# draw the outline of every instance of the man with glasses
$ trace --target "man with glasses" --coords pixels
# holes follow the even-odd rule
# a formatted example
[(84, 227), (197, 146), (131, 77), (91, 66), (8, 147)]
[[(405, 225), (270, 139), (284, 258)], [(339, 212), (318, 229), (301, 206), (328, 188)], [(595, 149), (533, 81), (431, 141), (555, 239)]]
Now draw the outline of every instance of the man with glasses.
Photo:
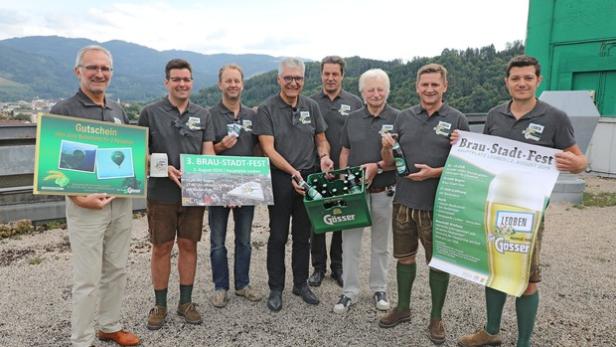
[[(99, 321), (100, 329), (95, 335), (101, 340), (112, 340), (123, 346), (131, 346), (140, 344), (140, 339), (135, 335), (122, 329), (120, 322), (122, 298), (126, 284), (126, 271), (132, 227), (132, 201), (127, 198), (118, 198), (110, 197), (105, 194), (91, 194), (86, 196), (67, 196), (66, 201), (66, 216), (72, 255), (73, 275), (71, 330), (71, 342), (73, 346), (92, 346), (95, 337), (94, 320)], [(56, 114), (124, 124), (128, 123), (128, 118), (120, 105), (106, 98), (105, 94), (112, 76), (112, 54), (100, 45), (84, 46), (77, 54), (74, 71), (79, 81), (79, 91), (72, 97), (56, 104), (49, 112)], [(98, 316), (95, 314), (98, 305)]]
[[(362, 101), (356, 96), (342, 89), (342, 82), (344, 78), (345, 61), (340, 56), (327, 56), (321, 60), (321, 70), (322, 90), (310, 97), (319, 104), (320, 110), (327, 125), (326, 135), (331, 147), (331, 156), (335, 168), (340, 167), (338, 162), (341, 149), (341, 130), (350, 113), (362, 107)], [(320, 286), (326, 272), (327, 260), (326, 238), (324, 234), (311, 233), (311, 260), (314, 271), (307, 282), (312, 286)], [(331, 235), (330, 253), (330, 260), (331, 276), (339, 286), (343, 287), (342, 270), (342, 234), (334, 231)]]
[(165, 153), (168, 158), (168, 177), (149, 177), (147, 209), (150, 240), (152, 244), (151, 263), (151, 272), (156, 304), (149, 312), (147, 326), (150, 330), (161, 329), (167, 313), (167, 290), (171, 266), (171, 253), (176, 237), (179, 251), (178, 262), (180, 298), (176, 313), (191, 324), (201, 324), (202, 318), (191, 299), (197, 263), (197, 242), (201, 239), (203, 223), (204, 207), (183, 207), (181, 201), (181, 187), (180, 154), (215, 154), (213, 147), (214, 134), (209, 113), (203, 108), (189, 101), (193, 83), (191, 66), (187, 61), (180, 59), (172, 59), (165, 67), (165, 86), (169, 94), (159, 101), (146, 106), (140, 114), (139, 125), (149, 127), (149, 153)]
[(259, 136), (259, 142), (264, 153), (271, 160), (273, 193), (275, 205), (268, 207), (270, 222), (270, 234), (268, 242), (267, 262), (268, 282), (270, 293), (267, 303), (268, 308), (273, 311), (279, 311), (282, 307), (282, 295), (285, 279), (285, 248), (289, 232), (289, 222), (291, 218), (292, 248), (293, 294), (300, 296), (307, 304), (318, 305), (319, 300), (307, 285), (309, 262), (311, 224), (303, 203), (304, 192), (294, 179), (306, 179), (308, 175), (317, 171), (319, 165), (322, 172), (332, 170), (333, 163), (329, 156), (330, 147), (324, 133), (327, 127), (319, 110), (318, 104), (310, 99), (300, 95), (304, 85), (305, 65), (299, 58), (287, 58), (279, 63), (277, 80), (280, 87), (280, 92), (270, 97), (259, 107), (254, 126), (254, 133)]
[[(208, 219), (211, 232), (210, 237), (211, 248), (210, 255), (215, 292), (211, 299), (213, 305), (220, 308), (226, 306), (228, 300), (227, 293), (229, 289), (229, 274), (227, 252), (225, 245), (228, 217), (233, 212), (235, 243), (234, 278), (235, 286), (235, 294), (251, 301), (261, 301), (262, 295), (249, 285), (249, 275), (251, 255), (251, 235), (254, 212), (254, 206), (211, 206), (208, 210)], [(241, 95), (244, 85), (243, 72), (239, 65), (230, 64), (222, 67), (219, 71), (218, 87), (222, 94), (220, 102), (210, 109), (215, 134), (214, 147), (216, 154), (228, 156), (252, 156), (258, 148), (258, 140), (252, 131), (252, 126), (256, 112), (241, 104)]]

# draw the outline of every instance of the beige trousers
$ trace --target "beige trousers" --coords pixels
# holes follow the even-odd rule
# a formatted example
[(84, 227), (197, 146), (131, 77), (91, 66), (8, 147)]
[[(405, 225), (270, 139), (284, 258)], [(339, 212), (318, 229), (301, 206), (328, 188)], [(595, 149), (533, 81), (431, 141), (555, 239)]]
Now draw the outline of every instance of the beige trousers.
[[(132, 200), (123, 198), (117, 198), (101, 210), (87, 209), (79, 207), (66, 197), (66, 216), (72, 254), (73, 272), (71, 333), (71, 342), (73, 346), (92, 346), (95, 337), (94, 322), (97, 317), (101, 331), (114, 332), (122, 328), (119, 321), (121, 316), (120, 312), (124, 290), (126, 285), (126, 268), (130, 244), (132, 224)], [(98, 305), (98, 317), (95, 315)]]

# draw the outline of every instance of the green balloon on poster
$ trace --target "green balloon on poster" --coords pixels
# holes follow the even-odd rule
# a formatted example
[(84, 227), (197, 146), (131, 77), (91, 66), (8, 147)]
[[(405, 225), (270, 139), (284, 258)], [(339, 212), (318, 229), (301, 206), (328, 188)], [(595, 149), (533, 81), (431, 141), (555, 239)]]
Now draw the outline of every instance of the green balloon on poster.
[(112, 161), (118, 165), (118, 167), (121, 166), (121, 165), (125, 158), (124, 153), (120, 151), (114, 151), (111, 157)]

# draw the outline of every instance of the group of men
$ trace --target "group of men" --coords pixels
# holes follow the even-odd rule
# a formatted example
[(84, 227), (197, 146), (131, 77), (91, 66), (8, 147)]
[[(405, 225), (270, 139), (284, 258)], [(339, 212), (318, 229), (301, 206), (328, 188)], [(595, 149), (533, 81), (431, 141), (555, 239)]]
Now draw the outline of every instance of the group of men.
[[(369, 286), (377, 309), (390, 311), (379, 320), (379, 326), (389, 328), (410, 320), (410, 296), (416, 271), (415, 256), (421, 241), (428, 263), (432, 254), (432, 211), (438, 182), (450, 149), (458, 137), (456, 130), (469, 130), (465, 115), (443, 102), (448, 85), (446, 68), (438, 64), (428, 64), (418, 70), (415, 88), (421, 102), (401, 112), (386, 104), (390, 88), (388, 74), (378, 68), (366, 71), (359, 79), (360, 98), (342, 89), (346, 62), (338, 56), (327, 56), (321, 62), (322, 91), (309, 98), (302, 95), (306, 69), (302, 60), (290, 57), (279, 62), (277, 81), (281, 91), (264, 101), (256, 112), (240, 103), (245, 78), (239, 65), (224, 65), (219, 72), (220, 103), (207, 110), (189, 101), (193, 80), (191, 64), (181, 59), (170, 60), (165, 68), (166, 97), (143, 108), (138, 124), (149, 128), (149, 153), (165, 153), (168, 158), (168, 177), (149, 177), (147, 206), (149, 235), (152, 245), (151, 268), (154, 302), (147, 319), (148, 329), (161, 329), (167, 315), (167, 297), (173, 245), (178, 243), (179, 300), (176, 312), (189, 324), (200, 324), (203, 320), (192, 299), (197, 260), (197, 243), (202, 236), (204, 208), (181, 206), (180, 154), (265, 155), (270, 159), (274, 205), (268, 206), (270, 231), (267, 247), (268, 296), (267, 307), (274, 312), (282, 310), (285, 281), (285, 249), (290, 230), (292, 238), (293, 293), (312, 306), (320, 302), (310, 286), (320, 286), (326, 272), (327, 255), (325, 236), (314, 234), (303, 201), (305, 192), (296, 180), (320, 171), (363, 165), (372, 215)], [(129, 199), (93, 194), (66, 197), (67, 221), (73, 257), (73, 281), (71, 341), (74, 346), (92, 346), (96, 337), (123, 345), (140, 345), (140, 339), (120, 326), (120, 304), (125, 285), (132, 221), (132, 207)], [(484, 133), (562, 149), (556, 158), (557, 169), (579, 173), (586, 167), (586, 159), (575, 143), (572, 126), (565, 114), (534, 98), (541, 79), (539, 63), (532, 57), (521, 56), (510, 60), (504, 82), (513, 100), (490, 111)], [(253, 206), (218, 206), (208, 208), (214, 293), (210, 302), (216, 307), (224, 307), (228, 301), (229, 273), (225, 241), (229, 214), (233, 214), (235, 229), (234, 294), (254, 302), (263, 296), (249, 284)], [(52, 113), (127, 124), (128, 120), (121, 107), (104, 96), (113, 72), (112, 54), (101, 46), (86, 46), (78, 52), (74, 69), (80, 85), (76, 95), (53, 106)], [(334, 232), (331, 239), (331, 276), (343, 289), (333, 311), (340, 314), (348, 311), (359, 297), (359, 262), (363, 228)], [(486, 287), (487, 325), (475, 334), (459, 338), (459, 346), (500, 345), (499, 325), (506, 294)], [(540, 242), (533, 253), (533, 266), (528, 290), (516, 302), (519, 329), (518, 346), (529, 346), (538, 303), (537, 285)], [(430, 268), (429, 281), (432, 299), (428, 336), (436, 345), (444, 342), (446, 337), (442, 314), (450, 275)], [(392, 236), (399, 301), (391, 310), (386, 294), (390, 243)], [(392, 147), (398, 143), (409, 166), (409, 175), (396, 178)], [(539, 124), (544, 131), (540, 138), (524, 138), (524, 128)], [(240, 124), (240, 133), (228, 133), (228, 124)], [(100, 330), (94, 331), (97, 305)], [(309, 278), (310, 255), (315, 270)]]

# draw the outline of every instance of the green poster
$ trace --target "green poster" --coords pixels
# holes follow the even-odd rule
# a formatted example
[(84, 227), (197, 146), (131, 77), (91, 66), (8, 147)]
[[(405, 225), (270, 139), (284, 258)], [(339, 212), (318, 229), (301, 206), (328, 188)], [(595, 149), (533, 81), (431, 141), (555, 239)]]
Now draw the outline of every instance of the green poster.
[(527, 144), (499, 137), (461, 131), (460, 139), (452, 148), (441, 177), (434, 205), (433, 240), (433, 256), (430, 266), (466, 279), (519, 297), (527, 287), (534, 242), (549, 197), (558, 177), (554, 156), (560, 150)]
[(269, 158), (261, 157), (218, 156), (181, 154), (182, 186), (182, 206), (243, 206), (263, 204), (274, 205), (272, 189)]
[(106, 193), (113, 196), (134, 197), (146, 197), (146, 168), (148, 128), (48, 114), (43, 114), (38, 116), (33, 190), (34, 194), (71, 195), (82, 195), (94, 193)]

